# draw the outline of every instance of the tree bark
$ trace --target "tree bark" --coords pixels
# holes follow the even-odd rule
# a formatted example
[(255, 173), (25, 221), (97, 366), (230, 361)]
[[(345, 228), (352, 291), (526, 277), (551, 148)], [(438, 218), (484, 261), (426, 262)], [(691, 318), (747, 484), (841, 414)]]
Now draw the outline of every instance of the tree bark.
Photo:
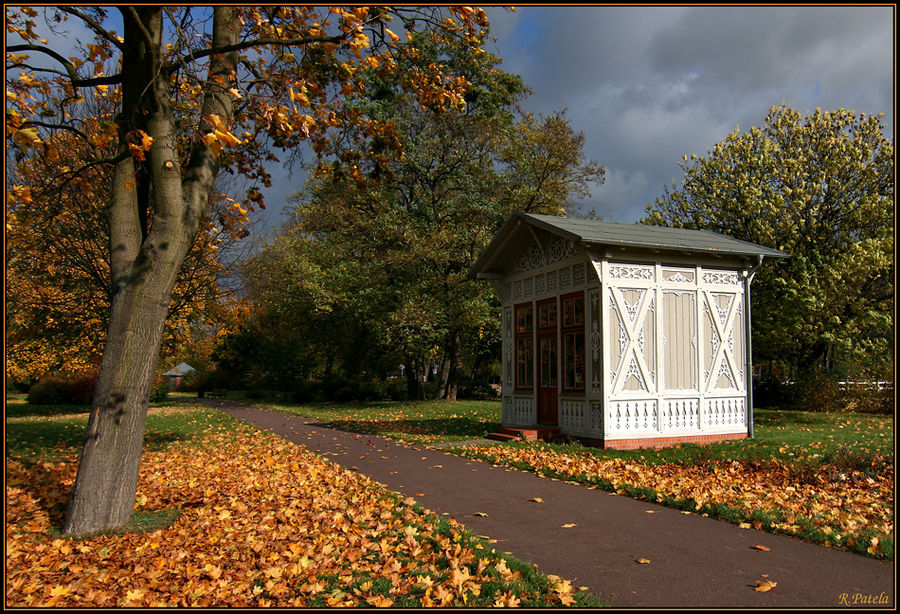
[(439, 390), (439, 394), (441, 399), (453, 401), (457, 401), (458, 380), (461, 344), (460, 334), (458, 330), (454, 330), (449, 335), (446, 349), (445, 360), (446, 373), (442, 375), (442, 384)]
[(407, 381), (407, 391), (409, 400), (424, 400), (425, 396), (424, 391), (423, 375), (423, 370), (421, 366), (421, 361), (414, 359), (409, 359), (405, 365), (404, 371)]
[[(87, 430), (63, 533), (78, 536), (121, 526), (128, 522), (133, 512), (148, 404), (172, 290), (194, 236), (218, 171), (218, 160), (199, 142), (195, 145), (182, 178), (167, 74), (159, 69), (163, 27), (161, 7), (123, 7), (126, 78), (123, 84), (123, 105), (119, 120), (119, 151), (128, 152), (127, 135), (140, 126), (154, 139), (147, 161), (138, 168), (130, 155), (116, 166), (110, 210), (111, 272), (114, 290), (109, 328)], [(216, 113), (225, 119), (232, 116), (231, 98), (224, 94), (236, 65), (237, 53), (212, 55), (202, 114)], [(238, 41), (239, 25), (229, 7), (214, 8), (213, 43), (217, 48)], [(153, 212), (152, 222), (147, 223), (149, 206)]]

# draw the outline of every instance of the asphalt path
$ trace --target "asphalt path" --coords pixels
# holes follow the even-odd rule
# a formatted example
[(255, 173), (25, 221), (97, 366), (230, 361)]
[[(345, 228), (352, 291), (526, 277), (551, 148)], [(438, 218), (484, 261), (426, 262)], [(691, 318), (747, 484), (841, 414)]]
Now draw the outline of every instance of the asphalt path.
[[(816, 545), (790, 537), (763, 532), (610, 493), (468, 459), (437, 450), (399, 444), (380, 437), (335, 429), (308, 419), (228, 401), (204, 400), (205, 404), (282, 437), (367, 476), (416, 501), (433, 512), (454, 518), (475, 533), (495, 540), (494, 548), (539, 565), (540, 570), (572, 580), (574, 586), (585, 587), (613, 607), (806, 608), (893, 608), (895, 588), (894, 564)], [(767, 592), (755, 591), (758, 580), (777, 583)]]

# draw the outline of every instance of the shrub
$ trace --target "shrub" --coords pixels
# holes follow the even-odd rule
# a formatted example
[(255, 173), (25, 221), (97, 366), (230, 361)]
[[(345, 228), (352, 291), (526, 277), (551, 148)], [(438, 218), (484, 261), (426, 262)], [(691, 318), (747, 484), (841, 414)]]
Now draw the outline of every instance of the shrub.
[(402, 378), (395, 378), (388, 380), (386, 388), (386, 396), (392, 400), (397, 401), (408, 401), (408, 395), (407, 382)]
[[(847, 386), (846, 393), (848, 409), (853, 411), (888, 414), (894, 412), (894, 366), (892, 361), (877, 368), (864, 370), (852, 380), (865, 383)], [(885, 386), (879, 388), (878, 382), (884, 382)]]
[(206, 373), (195, 370), (188, 373), (182, 377), (178, 390), (186, 392), (200, 392), (208, 389), (208, 376)]
[(845, 411), (847, 404), (845, 394), (838, 383), (836, 376), (826, 373), (821, 370), (817, 369), (801, 374), (795, 385), (791, 401), (794, 409), (813, 412), (834, 412)]
[(786, 407), (792, 405), (792, 398), (795, 390), (792, 386), (776, 376), (768, 376), (753, 381), (753, 400), (756, 407), (770, 408), (781, 407)]
[(169, 383), (166, 378), (156, 381), (151, 389), (149, 400), (151, 402), (161, 402), (167, 400), (169, 391)]
[(40, 379), (29, 391), (27, 399), (28, 403), (37, 405), (70, 404), (87, 405), (91, 403), (95, 392), (97, 377), (96, 373), (84, 372), (86, 373), (62, 374), (51, 374)]
[(292, 388), (288, 393), (289, 400), (294, 403), (308, 403), (320, 400), (321, 394), (317, 383), (310, 380), (297, 380), (294, 384)]
[(60, 377), (51, 375), (43, 377), (35, 384), (31, 388), (28, 394), (27, 400), (29, 404), (40, 405), (49, 405), (66, 403), (68, 384), (65, 380)]

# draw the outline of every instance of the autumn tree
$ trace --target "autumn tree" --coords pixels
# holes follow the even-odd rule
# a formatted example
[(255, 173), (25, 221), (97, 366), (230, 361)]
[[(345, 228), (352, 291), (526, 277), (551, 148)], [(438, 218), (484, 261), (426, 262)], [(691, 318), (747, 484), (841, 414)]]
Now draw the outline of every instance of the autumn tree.
[(882, 118), (842, 109), (809, 113), (805, 118), (797, 111), (781, 105), (770, 110), (763, 127), (731, 133), (706, 156), (684, 156), (685, 178), (649, 207), (644, 222), (710, 230), (785, 251), (792, 257), (763, 265), (753, 286), (754, 356), (763, 361), (781, 361), (805, 371), (817, 364), (831, 366), (836, 357), (846, 361), (865, 356), (882, 363), (892, 359), (893, 317), (894, 181), (893, 142), (885, 138)]
[[(39, 151), (18, 152), (19, 161), (10, 160), (8, 166), (12, 188), (6, 198), (7, 352), (7, 373), (17, 382), (33, 381), (51, 371), (77, 372), (98, 365), (106, 333), (113, 294), (109, 270), (108, 220), (105, 212), (112, 181), (112, 168), (98, 164), (59, 186), (45, 180), (86, 164), (93, 154), (82, 140), (67, 131), (49, 135)], [(247, 214), (233, 207), (227, 196), (216, 190), (173, 289), (164, 330), (164, 347), (173, 350), (187, 342), (188, 333), (221, 320), (229, 302), (221, 300), (229, 293), (222, 279), (230, 272), (227, 264), (241, 256), (240, 241), (247, 231), (243, 224)], [(100, 122), (86, 122), (85, 131), (102, 130)], [(111, 156), (112, 136), (102, 148)]]
[[(48, 181), (70, 182), (98, 164), (113, 166), (112, 183), (107, 201), (112, 304), (98, 382), (64, 532), (79, 535), (124, 524), (132, 513), (148, 399), (173, 286), (198, 232), (219, 172), (224, 169), (242, 174), (252, 181), (245, 203), (259, 203), (270, 179), (264, 165), (278, 148), (291, 148), (307, 140), (325, 152), (332, 144), (328, 133), (352, 124), (375, 136), (383, 129), (377, 120), (343, 109), (340, 98), (366, 85), (356, 74), (361, 64), (397, 68), (397, 43), (404, 32), (425, 29), (479, 46), (480, 26), (486, 25), (484, 11), (462, 7), (448, 9), (215, 6), (205, 7), (122, 6), (118, 10), (123, 32), (113, 31), (107, 7), (58, 7), (42, 9), (49, 25), (72, 19), (95, 36), (75, 57), (36, 34), (37, 10), (6, 8), (7, 31), (23, 42), (6, 46), (7, 72), (9, 93), (5, 125), (9, 145), (41, 149), (56, 132), (69, 132), (98, 152), (95, 158)], [(416, 92), (424, 105), (448, 108), (459, 101), (463, 84), (434, 65), (400, 75), (405, 87)], [(115, 150), (112, 156), (103, 155), (97, 136), (84, 128), (87, 118), (72, 110), (104, 88), (115, 90), (119, 102), (113, 119)], [(399, 35), (387, 27), (391, 18), (398, 20)]]

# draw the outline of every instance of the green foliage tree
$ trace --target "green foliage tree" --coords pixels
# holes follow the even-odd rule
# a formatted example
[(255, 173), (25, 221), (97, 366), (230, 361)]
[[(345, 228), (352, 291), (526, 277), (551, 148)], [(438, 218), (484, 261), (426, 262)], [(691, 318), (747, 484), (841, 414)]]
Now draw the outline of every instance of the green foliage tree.
[[(343, 287), (333, 311), (354, 314), (350, 321), (364, 324), (369, 336), (356, 329), (345, 340), (351, 343), (356, 357), (368, 356), (368, 360), (395, 358), (405, 366), (410, 397), (421, 398), (425, 363), (439, 362), (438, 397), (455, 400), (465, 358), (471, 373), (497, 343), (496, 298), (491, 290), (467, 277), (470, 268), (512, 210), (559, 214), (575, 208), (571, 197), (587, 195), (590, 182), (602, 183), (604, 171), (598, 164), (585, 160), (582, 135), (574, 132), (562, 111), (542, 120), (526, 113), (516, 122), (517, 104), (529, 92), (519, 78), (497, 69), (500, 59), (482, 51), (419, 37), (409, 43), (416, 61), (444, 66), (466, 81), (465, 107), (438, 114), (404, 93), (395, 77), (370, 70), (365, 94), (352, 101), (362, 113), (377, 118), (392, 129), (373, 138), (361, 132), (345, 134), (346, 141), (330, 156), (320, 156), (316, 174), (295, 200), (292, 248), (305, 253), (304, 262), (313, 263), (331, 279), (315, 278), (326, 287)], [(315, 307), (295, 304), (306, 315), (328, 303), (320, 298)], [(265, 305), (278, 305), (281, 298), (259, 295)], [(389, 141), (400, 142), (401, 156), (385, 145)], [(280, 251), (287, 238), (281, 237), (269, 250)], [(267, 285), (271, 287), (292, 287), (289, 281)], [(271, 262), (274, 257), (261, 254), (260, 261)], [(285, 270), (255, 266), (253, 270)], [(401, 55), (400, 73), (407, 68)]]
[(881, 116), (859, 115), (850, 110), (823, 111), (818, 109), (804, 118), (800, 112), (783, 106), (771, 108), (763, 127), (730, 134), (706, 156), (685, 156), (681, 165), (686, 174), (680, 187), (674, 186), (648, 208), (644, 223), (710, 230), (786, 251), (792, 258), (764, 264), (753, 285), (753, 346), (756, 359), (781, 362), (805, 372), (815, 365), (831, 368), (838, 362), (847, 365), (860, 361), (888, 362), (892, 360), (893, 316), (894, 183), (894, 144), (885, 137)]

